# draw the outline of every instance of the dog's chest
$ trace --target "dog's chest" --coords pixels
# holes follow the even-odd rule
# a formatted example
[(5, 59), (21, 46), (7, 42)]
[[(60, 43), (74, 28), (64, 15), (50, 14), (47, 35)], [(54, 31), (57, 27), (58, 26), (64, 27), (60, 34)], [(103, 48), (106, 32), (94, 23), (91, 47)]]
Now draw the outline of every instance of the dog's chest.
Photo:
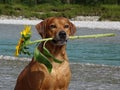
[(63, 63), (59, 64), (58, 62), (57, 64), (55, 63), (53, 64), (53, 68), (51, 74), (53, 76), (59, 76), (59, 77), (63, 75), (64, 76), (66, 76), (70, 71), (69, 63), (67, 61), (63, 61)]
[(62, 62), (64, 63), (59, 66), (60, 67), (55, 67), (53, 66), (52, 72), (49, 74), (47, 78), (49, 78), (49, 80), (44, 80), (47, 81), (48, 84), (49, 82), (48, 87), (55, 86), (55, 87), (61, 89), (59, 88), (63, 89), (61, 88), (66, 88), (66, 85), (67, 87), (70, 81), (71, 75), (71, 74), (69, 66), (69, 63), (65, 61), (66, 62)]

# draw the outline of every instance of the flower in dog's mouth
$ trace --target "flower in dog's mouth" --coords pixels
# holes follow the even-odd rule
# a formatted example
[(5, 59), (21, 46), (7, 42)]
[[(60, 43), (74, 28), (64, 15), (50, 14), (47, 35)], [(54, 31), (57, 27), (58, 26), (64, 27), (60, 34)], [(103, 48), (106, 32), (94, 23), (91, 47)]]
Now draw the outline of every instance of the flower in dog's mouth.
[[(39, 40), (34, 41), (30, 41), (31, 35), (31, 28), (30, 26), (26, 26), (25, 28), (21, 33), (21, 38), (20, 38), (16, 47), (15, 56), (18, 56), (20, 54), (25, 54), (30, 55), (30, 51), (29, 53), (28, 48), (29, 50), (28, 45), (29, 45), (41, 42), (44, 42), (43, 49), (43, 53), (40, 52), (37, 47), (35, 48), (34, 53), (34, 59), (40, 63), (41, 63), (45, 64), (49, 72), (51, 72), (52, 68), (52, 64), (51, 63), (48, 59), (49, 58), (53, 59), (54, 62), (58, 63), (62, 63), (63, 61), (64, 60), (59, 60), (54, 57), (45, 46), (45, 43), (50, 40), (52, 40), (52, 42), (58, 45), (63, 45), (67, 43), (68, 38), (59, 38), (54, 39), (52, 38), (47, 38)], [(73, 36), (69, 37), (69, 39), (74, 39), (81, 38), (85, 39), (83, 38), (93, 38), (106, 37), (115, 36), (115, 34), (113, 33), (109, 33), (107, 34), (103, 34), (91, 35), (77, 36)]]
[(28, 47), (26, 47), (26, 44), (30, 42), (31, 32), (31, 27), (29, 26), (25, 26), (24, 30), (19, 34), (21, 34), (21, 38), (20, 38), (16, 47), (15, 56), (17, 56), (22, 53), (30, 55), (31, 54), (27, 51)]
[(26, 26), (25, 28), (21, 33), (21, 35), (25, 36), (26, 38), (28, 34), (31, 34), (31, 27), (30, 26)]

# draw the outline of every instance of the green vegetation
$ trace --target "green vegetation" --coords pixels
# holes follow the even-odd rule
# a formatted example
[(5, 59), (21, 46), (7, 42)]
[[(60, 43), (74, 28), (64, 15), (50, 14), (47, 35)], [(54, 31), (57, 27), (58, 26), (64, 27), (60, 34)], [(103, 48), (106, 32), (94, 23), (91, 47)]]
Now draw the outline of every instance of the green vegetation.
[(44, 19), (48, 17), (55, 16), (61, 16), (69, 18), (72, 18), (78, 16), (100, 16), (100, 20), (105, 20), (120, 21), (120, 1), (118, 0), (50, 0), (52, 1), (48, 0), (1, 0), (0, 3), (0, 15), (17, 16), (22, 16), (26, 18), (28, 18), (35, 17), (40, 19)]
[(101, 13), (101, 19), (104, 20), (118, 21), (120, 21), (120, 6), (116, 5), (103, 5), (102, 8), (104, 12)]

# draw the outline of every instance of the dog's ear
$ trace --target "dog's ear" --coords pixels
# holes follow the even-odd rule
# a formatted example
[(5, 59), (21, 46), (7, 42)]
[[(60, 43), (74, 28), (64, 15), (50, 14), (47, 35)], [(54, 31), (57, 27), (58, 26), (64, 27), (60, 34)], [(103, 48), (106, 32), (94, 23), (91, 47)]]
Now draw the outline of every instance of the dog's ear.
[(47, 37), (46, 36), (45, 30), (46, 28), (46, 20), (43, 21), (39, 23), (35, 26), (38, 32), (41, 36), (43, 38)]
[(70, 34), (71, 36), (75, 34), (76, 30), (76, 28), (74, 24), (70, 22)]

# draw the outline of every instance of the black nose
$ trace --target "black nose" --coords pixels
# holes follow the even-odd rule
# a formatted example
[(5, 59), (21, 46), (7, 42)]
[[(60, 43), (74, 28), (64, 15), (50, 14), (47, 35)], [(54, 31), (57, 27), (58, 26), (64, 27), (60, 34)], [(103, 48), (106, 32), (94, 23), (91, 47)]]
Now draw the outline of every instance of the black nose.
[(66, 32), (64, 31), (60, 31), (59, 34), (60, 39), (66, 39)]

